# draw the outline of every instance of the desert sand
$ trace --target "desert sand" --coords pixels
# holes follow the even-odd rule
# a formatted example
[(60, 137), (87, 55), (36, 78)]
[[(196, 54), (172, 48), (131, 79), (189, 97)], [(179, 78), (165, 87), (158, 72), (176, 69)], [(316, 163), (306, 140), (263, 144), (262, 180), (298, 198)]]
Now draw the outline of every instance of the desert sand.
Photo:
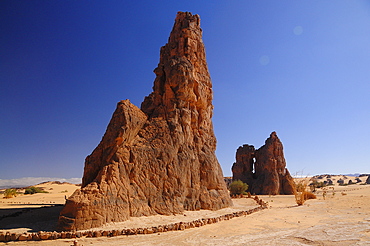
[[(212, 224), (197, 228), (145, 235), (120, 236), (116, 237), (82, 238), (77, 239), (79, 245), (217, 245), (370, 245), (370, 185), (360, 185), (364, 182), (346, 186), (340, 186), (335, 182), (334, 188), (325, 190), (320, 189), (316, 190), (317, 199), (306, 201), (303, 206), (296, 206), (294, 196), (258, 196), (269, 203), (269, 208), (252, 214)], [(44, 194), (26, 195), (10, 199), (1, 199), (0, 208), (1, 216), (19, 210), (31, 209), (15, 217), (0, 218), (0, 231), (23, 232), (27, 231), (52, 230), (61, 207), (53, 204), (64, 204), (64, 195), (70, 195), (77, 186), (69, 185), (43, 184), (45, 191), (49, 189), (50, 193)], [(186, 222), (202, 218), (212, 217), (240, 210), (247, 210), (256, 206), (252, 199), (239, 198), (233, 200), (234, 206), (216, 211), (208, 211), (186, 212), (180, 215), (166, 216), (156, 216), (133, 218), (125, 222), (109, 224), (95, 230), (103, 230), (141, 227), (167, 224), (180, 221)], [(73, 245), (74, 239), (60, 239), (52, 241), (12, 242), (0, 244), (5, 245)], [(335, 176), (330, 179), (340, 179), (345, 177)], [(326, 176), (317, 181), (325, 181)], [(355, 177), (347, 177), (346, 182), (350, 179)], [(360, 177), (364, 181), (368, 177)], [(52, 206), (41, 208), (34, 207)]]

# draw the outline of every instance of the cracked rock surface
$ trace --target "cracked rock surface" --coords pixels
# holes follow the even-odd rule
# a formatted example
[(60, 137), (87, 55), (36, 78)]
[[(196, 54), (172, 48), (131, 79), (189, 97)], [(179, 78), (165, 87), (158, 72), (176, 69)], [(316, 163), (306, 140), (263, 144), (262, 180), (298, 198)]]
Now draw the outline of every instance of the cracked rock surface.
[(212, 86), (206, 61), (199, 16), (186, 12), (179, 12), (177, 16), (167, 44), (161, 48), (159, 65), (154, 71), (156, 75), (152, 93), (144, 99), (140, 109), (126, 100), (119, 102), (105, 133), (101, 141), (94, 151), (86, 158), (83, 178), (82, 187), (70, 197), (60, 215), (58, 225), (58, 230), (77, 230), (98, 227), (106, 223), (124, 221), (132, 217), (160, 214), (167, 215), (181, 213), (185, 210), (198, 210), (203, 209), (216, 210), (230, 206), (231, 202), (223, 177), (222, 171), (215, 154), (216, 142), (212, 122), (213, 107), (212, 102), (213, 97)]

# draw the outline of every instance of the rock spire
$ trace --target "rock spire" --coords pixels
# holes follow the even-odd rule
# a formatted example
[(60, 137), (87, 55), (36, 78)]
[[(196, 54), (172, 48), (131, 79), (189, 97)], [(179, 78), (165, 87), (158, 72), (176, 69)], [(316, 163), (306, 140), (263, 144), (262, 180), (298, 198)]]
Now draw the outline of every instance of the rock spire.
[(265, 142), (265, 144), (257, 150), (251, 145), (243, 145), (238, 148), (236, 154), (236, 162), (232, 165), (233, 180), (241, 180), (249, 185), (249, 191), (253, 194), (265, 194), (272, 195), (283, 194), (287, 195), (294, 194), (295, 184), (294, 186), (294, 181), (286, 167), (286, 162), (284, 156), (282, 143), (275, 132), (271, 132), (270, 136)]
[(224, 182), (221, 168), (215, 155), (216, 142), (211, 118), (213, 110), (212, 99), (213, 95), (211, 82), (206, 61), (199, 16), (186, 12), (179, 12), (167, 44), (161, 48), (159, 65), (154, 71), (156, 75), (152, 93), (146, 97), (139, 109), (127, 100), (119, 102), (105, 133), (100, 143), (86, 159), (82, 187), (69, 198), (60, 214), (58, 225), (58, 230), (77, 230), (98, 227), (106, 223), (128, 220), (132, 216), (145, 216), (159, 214), (169, 215), (187, 210), (198, 210), (202, 209), (217, 210), (231, 205), (231, 200)]

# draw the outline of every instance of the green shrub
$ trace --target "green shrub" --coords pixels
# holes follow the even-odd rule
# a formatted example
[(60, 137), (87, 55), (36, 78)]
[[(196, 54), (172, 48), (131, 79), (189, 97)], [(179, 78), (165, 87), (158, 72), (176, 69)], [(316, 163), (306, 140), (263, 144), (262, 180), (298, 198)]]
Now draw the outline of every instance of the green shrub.
[(17, 192), (16, 189), (6, 189), (4, 192), (4, 198), (10, 198), (15, 197), (17, 196)]
[(26, 188), (26, 189), (24, 194), (28, 194), (43, 193), (47, 193), (49, 192), (45, 191), (38, 187), (31, 186), (31, 187)]
[[(309, 187), (311, 191), (311, 192), (315, 192), (317, 188), (323, 188), (329, 185), (328, 184), (328, 183), (323, 182), (319, 182), (317, 180), (313, 181), (310, 185), (309, 183)], [(300, 188), (301, 187), (296, 188), (299, 190)], [(301, 185), (303, 184), (299, 184), (297, 185)]]
[(245, 192), (248, 188), (248, 184), (244, 183), (240, 180), (234, 180), (230, 185), (230, 191), (231, 195), (237, 195), (244, 194)]

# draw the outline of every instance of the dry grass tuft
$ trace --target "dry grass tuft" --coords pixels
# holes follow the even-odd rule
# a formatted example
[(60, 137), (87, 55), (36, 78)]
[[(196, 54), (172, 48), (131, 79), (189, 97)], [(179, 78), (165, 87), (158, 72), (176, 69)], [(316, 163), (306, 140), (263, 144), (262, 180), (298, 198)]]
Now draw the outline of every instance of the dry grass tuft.
[(316, 195), (311, 192), (307, 191), (305, 191), (304, 193), (303, 191), (303, 195), (305, 199), (305, 200), (316, 199), (317, 198)]
[(296, 184), (295, 199), (298, 206), (300, 206), (304, 204), (305, 202), (306, 201), (310, 199), (315, 199), (317, 198), (316, 195), (309, 191), (308, 190), (308, 182), (310, 182), (306, 179), (299, 180)]

